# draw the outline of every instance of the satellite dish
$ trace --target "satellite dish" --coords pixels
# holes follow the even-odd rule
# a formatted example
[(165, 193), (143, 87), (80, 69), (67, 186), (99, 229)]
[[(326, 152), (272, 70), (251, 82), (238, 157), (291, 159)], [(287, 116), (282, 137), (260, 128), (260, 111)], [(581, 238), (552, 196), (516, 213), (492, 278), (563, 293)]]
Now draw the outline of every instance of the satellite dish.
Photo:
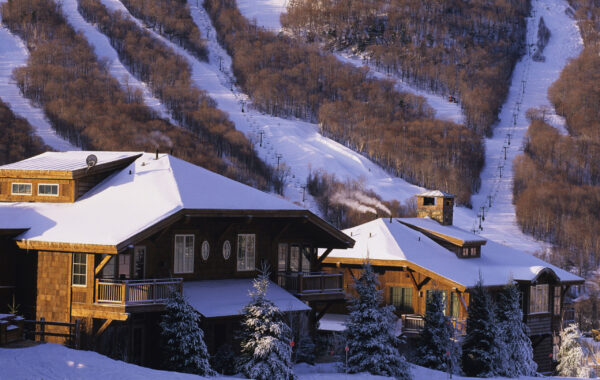
[(98, 160), (96, 156), (93, 153), (86, 158), (86, 163), (89, 169), (96, 165)]

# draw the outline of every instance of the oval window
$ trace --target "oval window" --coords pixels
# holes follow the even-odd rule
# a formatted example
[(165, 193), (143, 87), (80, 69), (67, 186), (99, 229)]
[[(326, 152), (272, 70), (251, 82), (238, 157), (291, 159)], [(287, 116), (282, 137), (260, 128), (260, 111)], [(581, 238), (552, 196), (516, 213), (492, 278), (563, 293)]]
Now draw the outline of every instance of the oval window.
[(231, 252), (231, 245), (229, 241), (230, 240), (226, 240), (223, 245), (223, 258), (226, 260), (228, 260), (230, 256)]
[(204, 261), (208, 260), (210, 252), (210, 248), (209, 243), (206, 239), (202, 244), (201, 250), (201, 254), (202, 258)]

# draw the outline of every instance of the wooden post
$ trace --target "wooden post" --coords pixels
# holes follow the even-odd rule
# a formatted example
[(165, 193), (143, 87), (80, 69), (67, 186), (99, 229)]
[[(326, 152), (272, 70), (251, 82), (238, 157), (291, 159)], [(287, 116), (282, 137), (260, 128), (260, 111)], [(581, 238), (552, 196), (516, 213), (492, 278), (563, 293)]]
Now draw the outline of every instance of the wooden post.
[(124, 305), (128, 302), (126, 302), (129, 297), (129, 289), (128, 284), (125, 280), (122, 284), (122, 304)]
[(40, 340), (41, 342), (45, 342), (45, 318), (43, 317), (41, 317), (40, 322)]
[(97, 277), (95, 280), (95, 289), (94, 298), (94, 302), (98, 302), (99, 298), (98, 287), (99, 289), (99, 280)]
[(80, 349), (80, 334), (81, 324), (81, 320), (78, 318), (75, 323), (75, 329), (74, 336), (75, 334), (74, 340), (75, 338), (74, 346), (75, 344), (75, 349)]
[(297, 288), (298, 294), (302, 294), (303, 290), (303, 273), (301, 272), (299, 273), (298, 274), (298, 283)]

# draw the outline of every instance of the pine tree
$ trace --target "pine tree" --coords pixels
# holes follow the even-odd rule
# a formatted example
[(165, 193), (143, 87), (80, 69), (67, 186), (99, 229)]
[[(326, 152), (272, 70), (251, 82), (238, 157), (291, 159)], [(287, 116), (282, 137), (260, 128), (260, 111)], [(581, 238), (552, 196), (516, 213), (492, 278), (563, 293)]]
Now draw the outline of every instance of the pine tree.
[(462, 367), (463, 371), (467, 376), (482, 377), (487, 377), (494, 376), (497, 370), (498, 348), (498, 343), (496, 337), (496, 325), (493, 301), (485, 288), (483, 286), (481, 278), (476, 285), (470, 292), (470, 302), (468, 310), (467, 327), (467, 332), (462, 345)]
[(315, 360), (315, 345), (314, 343), (308, 334), (304, 334), (299, 340), (296, 347), (296, 353), (295, 358), (297, 363), (304, 362), (310, 364), (314, 364)]
[(276, 379), (287, 380), (296, 378), (293, 372), (291, 359), (292, 349), (290, 343), (292, 339), (291, 330), (283, 319), (283, 315), (277, 306), (265, 297), (269, 283), (268, 272), (265, 267), (253, 284), (254, 290), (250, 292), (252, 299), (248, 305), (243, 308), (244, 313), (241, 336), (242, 340), (241, 347), (242, 351), (238, 363), (238, 368), (246, 377), (258, 380), (267, 380)]
[(424, 324), (424, 328), (420, 337), (416, 360), (418, 364), (430, 368), (442, 371), (448, 371), (452, 366), (451, 361), (454, 357), (453, 332), (453, 328), (448, 317), (444, 315), (445, 306), (443, 298), (443, 293), (439, 291), (433, 291), (427, 300), (427, 304)]
[(198, 314), (186, 301), (181, 293), (177, 292), (172, 292), (166, 305), (165, 312), (160, 323), (164, 366), (169, 370), (196, 374), (204, 376), (211, 376), (216, 374), (209, 366), (209, 355), (203, 339), (203, 333), (200, 327), (200, 318)]
[(501, 343), (500, 345), (497, 374), (508, 377), (529, 376), (534, 376), (536, 372), (537, 366), (533, 359), (533, 350), (532, 345), (527, 333), (528, 329), (526, 325), (523, 321), (523, 314), (521, 306), (519, 289), (516, 285), (512, 284), (506, 287), (499, 294), (496, 313), (498, 328), (498, 338)]
[(589, 369), (585, 366), (584, 359), (584, 353), (579, 340), (582, 337), (577, 324), (571, 324), (560, 333), (561, 342), (558, 357), (559, 364), (558, 365), (557, 370), (560, 376), (577, 377), (589, 377)]
[(354, 286), (358, 296), (352, 299), (349, 306), (350, 312), (346, 327), (346, 334), (348, 350), (347, 371), (353, 373), (368, 371), (374, 375), (392, 376), (403, 379), (411, 379), (409, 367), (404, 358), (398, 351), (399, 340), (395, 336), (393, 306), (381, 306), (383, 292), (377, 289), (379, 284), (377, 277), (369, 263), (364, 263), (362, 276), (355, 282)]

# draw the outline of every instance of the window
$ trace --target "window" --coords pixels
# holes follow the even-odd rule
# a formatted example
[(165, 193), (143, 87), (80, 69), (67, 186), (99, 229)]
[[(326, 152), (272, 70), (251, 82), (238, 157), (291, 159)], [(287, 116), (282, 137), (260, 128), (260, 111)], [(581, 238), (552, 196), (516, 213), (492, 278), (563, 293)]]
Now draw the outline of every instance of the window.
[(131, 255), (129, 254), (119, 254), (118, 256), (117, 254), (118, 260), (118, 268), (119, 278), (122, 279), (129, 279), (130, 277), (130, 269)]
[(413, 313), (412, 300), (412, 288), (408, 287), (390, 287), (391, 304), (395, 307), (398, 312), (405, 313)]
[(310, 265), (311, 247), (305, 246), (302, 248), (301, 265), (301, 270), (306, 273), (310, 272)]
[(554, 315), (560, 315), (561, 311), (561, 290), (560, 286), (555, 286), (554, 289), (554, 298), (553, 303)]
[(288, 248), (288, 244), (284, 243), (280, 243), (278, 246), (278, 272), (283, 272), (287, 271), (287, 264)]
[(174, 273), (193, 273), (194, 269), (194, 235), (175, 235), (174, 263)]
[(478, 255), (478, 251), (477, 247), (463, 247), (462, 252), (462, 256), (465, 257), (477, 257)]
[(450, 304), (450, 311), (451, 317), (458, 319), (459, 317), (459, 313), (460, 307), (459, 302), (459, 297), (457, 293), (453, 292), (451, 293)]
[[(443, 306), (444, 311), (444, 315), (447, 315), (447, 307), (448, 293), (447, 291), (437, 290), (427, 290), (426, 295), (426, 303), (432, 295), (435, 292), (439, 292), (442, 294), (442, 298), (444, 307)], [(427, 302), (426, 304), (427, 307)]]
[(530, 313), (549, 313), (549, 307), (548, 303), (549, 299), (549, 284), (538, 284), (530, 287)]
[(145, 266), (146, 246), (134, 246), (134, 279), (140, 279), (145, 278)]
[(423, 205), (426, 206), (431, 206), (435, 205), (435, 198), (433, 197), (424, 197), (423, 200)]
[(223, 244), (222, 255), (223, 253), (223, 258), (226, 260), (228, 260), (231, 254), (231, 245), (228, 239)]
[(298, 246), (292, 246), (290, 249), (290, 257), (289, 264), (291, 273), (292, 272), (297, 272), (299, 271), (300, 251), (300, 247)]
[(87, 286), (87, 255), (82, 253), (73, 253), (72, 258), (72, 286)]
[(57, 184), (38, 184), (38, 195), (41, 196), (58, 196), (59, 194), (59, 185)]
[(32, 195), (32, 184), (30, 183), (12, 183), (12, 194), (15, 195)]
[(206, 240), (204, 241), (203, 242), (201, 248), (201, 255), (203, 260), (206, 261), (208, 260), (210, 253), (210, 246), (208, 241)]
[(255, 269), (255, 234), (238, 234), (237, 259), (237, 271), (250, 271)]

